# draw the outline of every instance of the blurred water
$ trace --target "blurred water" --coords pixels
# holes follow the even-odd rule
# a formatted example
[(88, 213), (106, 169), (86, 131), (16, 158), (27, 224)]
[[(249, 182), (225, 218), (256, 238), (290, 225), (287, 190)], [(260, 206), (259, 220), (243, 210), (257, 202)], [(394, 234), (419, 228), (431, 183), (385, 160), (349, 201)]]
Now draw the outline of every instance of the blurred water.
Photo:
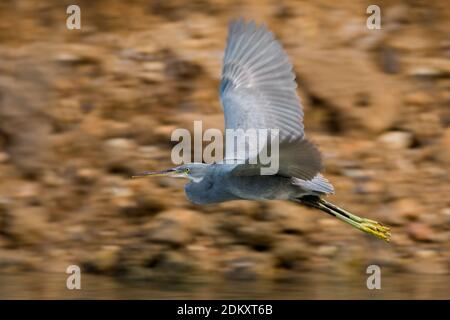
[(82, 290), (67, 290), (66, 285), (66, 275), (56, 274), (28, 273), (0, 274), (0, 299), (170, 299), (450, 299), (450, 283), (448, 275), (414, 275), (408, 274), (382, 277), (382, 290), (367, 290), (365, 277), (349, 279), (335, 276), (314, 274), (304, 274), (298, 279), (283, 282), (263, 281), (212, 281), (206, 278), (198, 278), (179, 281), (122, 281), (111, 277), (88, 275), (82, 275)]

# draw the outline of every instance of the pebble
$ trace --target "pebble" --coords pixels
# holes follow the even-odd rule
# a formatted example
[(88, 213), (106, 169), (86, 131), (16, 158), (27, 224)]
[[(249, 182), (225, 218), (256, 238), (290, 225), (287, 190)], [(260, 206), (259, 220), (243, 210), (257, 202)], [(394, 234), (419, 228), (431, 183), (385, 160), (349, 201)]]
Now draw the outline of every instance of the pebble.
[(414, 222), (415, 223), (410, 223), (407, 227), (407, 231), (410, 237), (415, 240), (418, 241), (424, 242), (432, 241), (433, 239), (433, 230), (429, 227), (426, 225), (422, 223)]
[(4, 152), (0, 152), (0, 163), (4, 163), (8, 161), (10, 158), (11, 157), (7, 154), (9, 153)]
[(413, 136), (411, 133), (402, 131), (392, 131), (382, 134), (378, 139), (379, 141), (386, 146), (393, 149), (402, 149), (409, 148), (413, 143)]

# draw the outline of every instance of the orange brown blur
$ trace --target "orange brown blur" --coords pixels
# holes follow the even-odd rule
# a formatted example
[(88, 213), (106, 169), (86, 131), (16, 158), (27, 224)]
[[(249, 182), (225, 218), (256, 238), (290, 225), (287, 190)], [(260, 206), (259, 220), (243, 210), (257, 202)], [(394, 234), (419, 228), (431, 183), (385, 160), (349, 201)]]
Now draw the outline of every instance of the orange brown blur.
[[(50, 273), (64, 276), (68, 265), (76, 264), (89, 276), (104, 275), (116, 279), (152, 280), (164, 278), (186, 279), (201, 274), (220, 281), (245, 280), (274, 282), (329, 273), (346, 283), (363, 276), (369, 264), (381, 265), (384, 275), (406, 276), (420, 282), (423, 276), (447, 279), (450, 271), (450, 70), (450, 17), (448, 1), (424, 1), (411, 6), (407, 1), (379, 1), (382, 12), (382, 30), (366, 29), (368, 1), (231, 1), (219, 0), (177, 1), (77, 1), (81, 9), (81, 30), (66, 30), (68, 1), (1, 1), (0, 6), (0, 277)], [(185, 180), (160, 177), (152, 179), (129, 179), (136, 172), (174, 167), (170, 161), (172, 129), (179, 128), (193, 129), (193, 120), (203, 120), (203, 129), (224, 127), (218, 92), (228, 21), (239, 16), (267, 24), (285, 48), (293, 64), (304, 109), (306, 132), (324, 154), (325, 176), (335, 185), (336, 195), (326, 198), (347, 210), (390, 226), (393, 236), (390, 245), (366, 235), (325, 214), (287, 202), (233, 202), (201, 207), (188, 202), (183, 191)], [(320, 297), (321, 286), (305, 297)], [(435, 297), (438, 291), (431, 288), (428, 295), (415, 297)], [(441, 297), (448, 298), (448, 284)], [(0, 291), (1, 297), (8, 297), (8, 291)], [(276, 290), (267, 297), (277, 298)], [(17, 282), (7, 278), (12, 287)]]

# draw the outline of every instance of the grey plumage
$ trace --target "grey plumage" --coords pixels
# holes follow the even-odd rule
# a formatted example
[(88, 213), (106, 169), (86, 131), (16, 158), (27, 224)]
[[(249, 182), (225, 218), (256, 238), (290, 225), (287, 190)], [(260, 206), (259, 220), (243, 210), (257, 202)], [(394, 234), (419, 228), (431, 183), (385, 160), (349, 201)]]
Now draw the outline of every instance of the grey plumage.
[(303, 112), (296, 90), (295, 76), (288, 58), (281, 46), (274, 38), (272, 33), (267, 30), (265, 26), (257, 27), (254, 22), (246, 24), (242, 19), (230, 24), (226, 50), (224, 55), (221, 85), (221, 100), (224, 111), (226, 128), (236, 129), (241, 128), (245, 130), (251, 128), (279, 128), (281, 140), (287, 139), (300, 138), (304, 137)]
[(245, 199), (250, 200), (274, 200), (272, 199), (287, 200), (298, 199), (305, 195), (319, 195), (333, 192), (333, 187), (326, 179), (319, 175), (315, 179), (308, 181), (290, 177), (286, 177), (279, 175), (261, 175), (257, 174), (249, 176), (243, 176), (231, 174), (237, 165), (219, 163), (210, 165), (200, 164), (189, 164), (178, 167), (180, 170), (189, 169), (193, 177), (198, 176), (197, 182), (192, 181), (185, 186), (185, 191), (190, 201), (199, 204), (206, 204)]
[(322, 196), (334, 193), (334, 189), (330, 182), (320, 174), (322, 167), (321, 155), (317, 148), (305, 138), (303, 119), (303, 109), (296, 91), (295, 75), (286, 53), (265, 26), (257, 26), (254, 22), (246, 23), (242, 19), (231, 23), (224, 57), (220, 91), (220, 95), (225, 117), (225, 128), (230, 129), (279, 129), (280, 144), (279, 155), (279, 171), (273, 175), (260, 175), (260, 165), (244, 163), (232, 164), (225, 162), (210, 164), (197, 163), (185, 164), (165, 171), (145, 172), (138, 176), (143, 176), (160, 174), (189, 178), (190, 182), (185, 187), (186, 194), (190, 201), (201, 205), (241, 199), (254, 200), (269, 200), (276, 199), (293, 201), (319, 209), (363, 231), (388, 241), (390, 236), (389, 229), (374, 221), (356, 216), (324, 200)]

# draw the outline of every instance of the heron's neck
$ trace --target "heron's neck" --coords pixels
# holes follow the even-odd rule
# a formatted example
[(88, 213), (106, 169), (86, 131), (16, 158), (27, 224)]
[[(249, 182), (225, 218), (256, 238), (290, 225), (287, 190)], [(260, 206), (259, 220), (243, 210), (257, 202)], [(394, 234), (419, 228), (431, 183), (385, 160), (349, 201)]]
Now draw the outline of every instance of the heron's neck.
[(196, 177), (190, 176), (189, 178), (192, 183), (198, 183), (203, 182), (201, 181), (205, 178), (203, 177)]

